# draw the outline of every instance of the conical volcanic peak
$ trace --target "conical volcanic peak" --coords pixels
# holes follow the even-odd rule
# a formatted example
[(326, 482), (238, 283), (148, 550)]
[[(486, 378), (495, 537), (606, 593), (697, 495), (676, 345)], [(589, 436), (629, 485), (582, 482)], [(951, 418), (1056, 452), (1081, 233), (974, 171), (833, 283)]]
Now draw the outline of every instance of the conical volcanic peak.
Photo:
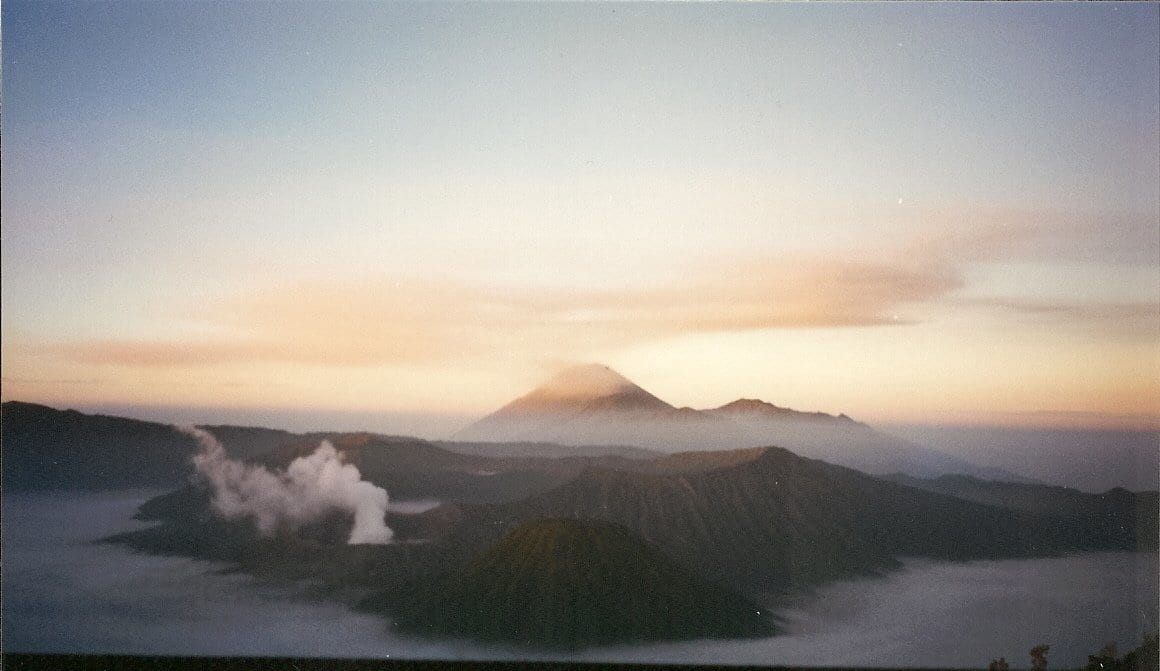
[(675, 410), (672, 406), (654, 396), (607, 366), (596, 363), (568, 368), (558, 373), (546, 383), (509, 404), (494, 414), (499, 415), (507, 413), (561, 413), (570, 414), (578, 411), (595, 412), (626, 410), (641, 410), (666, 412)]
[(600, 364), (587, 364), (571, 367), (560, 371), (548, 381), (529, 394), (544, 397), (569, 398), (598, 398), (640, 389), (637, 385), (607, 366)]
[(901, 472), (920, 477), (951, 472), (980, 474), (972, 464), (882, 433), (843, 414), (799, 411), (747, 396), (714, 409), (675, 408), (606, 366), (592, 364), (565, 369), (541, 386), (511, 402), (456, 434), (454, 440), (498, 443), (529, 442), (575, 446), (633, 446), (667, 453), (772, 446), (788, 448), (797, 454), (877, 474)]
[(545, 383), (456, 434), (456, 440), (509, 441), (534, 441), (576, 445), (629, 445), (639, 443), (641, 438), (649, 438), (648, 444), (653, 445), (657, 430), (664, 432), (666, 421), (682, 415), (680, 411), (640, 387), (607, 366), (590, 364), (565, 369)]

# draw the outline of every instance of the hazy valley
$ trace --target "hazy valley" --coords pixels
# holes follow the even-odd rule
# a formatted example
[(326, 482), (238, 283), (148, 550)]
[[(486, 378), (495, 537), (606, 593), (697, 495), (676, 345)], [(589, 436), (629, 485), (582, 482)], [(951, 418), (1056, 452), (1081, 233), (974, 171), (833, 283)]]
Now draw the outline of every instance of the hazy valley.
[[(143, 502), (135, 516), (150, 525), (108, 536), (106, 542), (157, 555), (223, 562), (253, 576), (384, 618), (402, 636), (508, 645), (536, 654), (627, 644), (704, 639), (763, 639), (788, 633), (781, 615), (811, 591), (842, 581), (903, 570), (909, 561), (1029, 560), (1094, 552), (1156, 553), (1158, 494), (1115, 489), (1097, 494), (1010, 477), (986, 480), (978, 474), (1004, 474), (887, 436), (844, 416), (794, 411), (747, 399), (709, 412), (673, 408), (603, 366), (571, 370), (444, 442), (362, 433), (297, 434), (269, 429), (217, 426), (196, 430), (10, 402), (4, 404), (5, 492), (91, 492), (167, 486), (171, 491)], [(680, 449), (657, 451), (665, 443), (653, 430), (669, 422), (661, 436), (681, 435)], [(901, 466), (885, 473), (850, 465)], [(507, 442), (486, 440), (500, 425)]]
[[(218, 655), (315, 657), (270, 667), (390, 667), (395, 660), (533, 661), (780, 666), (927, 667), (1107, 671), (1160, 667), (1160, 339), (1160, 2), (1101, 3), (807, 2), (173, 2), (0, 0), (3, 166), (0, 182), (0, 543), (0, 643), (3, 669), (164, 666), (218, 664)], [(36, 653), (137, 655), (137, 659), (34, 658)]]

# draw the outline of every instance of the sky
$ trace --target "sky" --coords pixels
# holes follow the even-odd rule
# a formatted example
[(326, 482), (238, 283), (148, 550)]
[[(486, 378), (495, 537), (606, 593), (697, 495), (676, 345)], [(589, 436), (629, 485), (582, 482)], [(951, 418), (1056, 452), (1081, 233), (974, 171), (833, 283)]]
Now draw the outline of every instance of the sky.
[(570, 363), (603, 362), (675, 406), (716, 407), (742, 396), (879, 423), (957, 423), (1145, 427), (1160, 426), (1160, 4), (835, 3), (745, 4), (211, 2), (6, 2), (2, 4), (3, 133), (0, 313), (3, 400), (214, 418), (296, 417), (316, 423), (369, 422), (376, 429), (440, 433), (492, 411)]

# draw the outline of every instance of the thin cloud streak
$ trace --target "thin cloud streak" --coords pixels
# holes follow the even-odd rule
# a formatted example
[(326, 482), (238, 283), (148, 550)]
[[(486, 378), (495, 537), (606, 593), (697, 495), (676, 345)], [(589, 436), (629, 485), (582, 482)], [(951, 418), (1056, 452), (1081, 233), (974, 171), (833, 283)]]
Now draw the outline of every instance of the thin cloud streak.
[(772, 259), (720, 268), (695, 282), (664, 290), (595, 297), (580, 308), (598, 311), (613, 308), (625, 321), (638, 320), (648, 331), (676, 334), (779, 328), (832, 328), (899, 324), (913, 321), (897, 314), (907, 305), (937, 299), (963, 286), (962, 277), (950, 268), (906, 266), (856, 261), (801, 258), (794, 260)]
[(673, 335), (773, 328), (833, 328), (900, 324), (912, 321), (896, 313), (907, 304), (937, 299), (963, 285), (960, 276), (944, 268), (904, 268), (850, 261), (800, 259), (794, 262), (772, 260), (720, 271), (686, 284), (661, 290), (614, 293), (558, 293), (481, 290), (454, 285), (395, 281), (307, 284), (257, 292), (227, 300), (207, 313), (208, 320), (237, 336), (200, 342), (108, 340), (47, 345), (41, 350), (80, 363), (131, 366), (209, 366), (258, 361), (275, 361), (338, 366), (360, 366), (439, 361), (485, 355), (515, 348), (540, 356), (563, 355), (595, 345), (625, 345)]
[(35, 348), (38, 352), (58, 355), (79, 363), (103, 365), (107, 364), (145, 367), (162, 366), (191, 366), (214, 365), (247, 360), (259, 356), (264, 348), (254, 343), (196, 342), (179, 343), (167, 342), (139, 342), (119, 340), (102, 340), (98, 341), (59, 345), (51, 345)]
[(218, 338), (159, 340), (106, 339), (32, 346), (35, 352), (85, 364), (136, 367), (198, 367), (270, 362), (337, 367), (359, 367), (460, 362), (501, 356), (541, 360), (575, 356), (577, 352), (636, 345), (675, 336), (770, 329), (837, 328), (908, 325), (926, 321), (930, 307), (988, 310), (1004, 319), (1030, 316), (1118, 335), (1155, 334), (1160, 323), (1160, 306), (1148, 303), (1068, 303), (997, 296), (961, 296), (967, 284), (965, 270), (971, 263), (1021, 257), (1061, 231), (1096, 233), (1082, 221), (1010, 212), (991, 212), (986, 225), (975, 214), (965, 213), (958, 225), (925, 225), (889, 244), (863, 245), (855, 252), (752, 258), (744, 263), (724, 258), (688, 270), (688, 277), (659, 288), (606, 291), (482, 288), (461, 283), (395, 279), (321, 280), (260, 288), (197, 307), (191, 314), (222, 334)]
[(1053, 323), (1098, 329), (1107, 333), (1131, 336), (1136, 335), (1153, 338), (1160, 334), (1160, 305), (1146, 302), (1114, 303), (1079, 303), (1044, 300), (1034, 300), (993, 297), (954, 299), (953, 304), (966, 307), (975, 307), (1042, 320), (1049, 320)]

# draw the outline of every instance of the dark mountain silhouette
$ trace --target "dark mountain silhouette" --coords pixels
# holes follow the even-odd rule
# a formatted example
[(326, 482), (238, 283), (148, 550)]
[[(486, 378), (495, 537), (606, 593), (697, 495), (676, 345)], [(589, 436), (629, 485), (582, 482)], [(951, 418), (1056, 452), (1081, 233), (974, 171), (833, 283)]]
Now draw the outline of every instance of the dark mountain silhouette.
[[(102, 490), (152, 487), (174, 487), (185, 483), (192, 473), (190, 458), (197, 449), (195, 440), (170, 425), (127, 418), (56, 409), (38, 404), (9, 401), (2, 404), (0, 428), (4, 461), (3, 483), (15, 491), (45, 489), (76, 490)], [(283, 431), (255, 427), (206, 426), (221, 442), (232, 458), (250, 460), (294, 439), (296, 435)]]
[(715, 451), (697, 451), (676, 453), (652, 460), (620, 464), (615, 470), (629, 471), (661, 475), (695, 473), (711, 471), (748, 463), (764, 455), (766, 447)]
[[(713, 449), (761, 444), (798, 444), (797, 451), (872, 472), (899, 471), (905, 465), (911, 474), (967, 472), (995, 477), (989, 473), (935, 453), (933, 458), (917, 446), (906, 446), (853, 421), (839, 417), (814, 421), (821, 414), (778, 410), (812, 418), (807, 432), (780, 433), (768, 424), (755, 431), (743, 422), (686, 408), (672, 408), (605, 368), (583, 377), (588, 389), (611, 392), (594, 403), (580, 403), (575, 396), (561, 401), (562, 391), (549, 387), (553, 394), (557, 408), (572, 407), (576, 414), (570, 418), (550, 417), (551, 431), (561, 443), (430, 442), (413, 438), (362, 433), (295, 433), (259, 427), (207, 426), (233, 458), (284, 465), (292, 458), (311, 452), (323, 438), (334, 441), (369, 479), (400, 497), (437, 497), (469, 502), (488, 502), (515, 499), (556, 486), (592, 464), (631, 470), (623, 461), (650, 461), (658, 454), (624, 442), (708, 445)], [(5, 462), (4, 483), (14, 491), (34, 489), (111, 489), (179, 486), (193, 474), (189, 459), (196, 449), (195, 441), (167, 424), (57, 410), (41, 405), (5, 401), (0, 422)], [(608, 439), (572, 444), (571, 437), (584, 436)], [(856, 431), (856, 440), (844, 439), (834, 431)]]
[(369, 601), (367, 607), (391, 611), (400, 629), (430, 635), (447, 635), (544, 647), (572, 649), (591, 645), (643, 641), (771, 635), (775, 630), (769, 613), (747, 599), (701, 581), (623, 527), (606, 522), (556, 519), (533, 521), (520, 525), (453, 575), (409, 591), (391, 593)]
[(533, 458), (497, 458), (453, 452), (421, 439), (361, 433), (347, 434), (313, 434), (301, 436), (265, 455), (261, 461), (272, 468), (284, 468), (295, 458), (311, 454), (322, 440), (328, 440), (341, 452), (345, 461), (357, 467), (364, 479), (384, 488), (395, 498), (417, 498), (479, 503), (521, 499), (559, 485), (578, 474), (588, 462), (582, 459), (537, 457)]
[[(636, 448), (611, 449), (593, 448), (596, 462), (589, 462), (585, 450), (545, 445), (533, 450), (526, 445), (488, 444), (499, 454), (495, 456), (445, 449), (421, 439), (364, 433), (319, 433), (299, 434), (267, 428), (228, 426), (203, 426), (219, 440), (232, 458), (284, 468), (293, 458), (314, 452), (321, 440), (331, 440), (365, 476), (398, 498), (434, 498), (475, 502), (490, 502), (517, 499), (561, 484), (592, 463), (614, 465), (628, 455), (639, 460), (652, 454)], [(4, 402), (0, 421), (3, 455), (3, 486), (10, 491), (33, 490), (98, 490), (179, 487), (195, 475), (190, 459), (198, 447), (193, 439), (169, 425), (127, 418), (88, 414), (15, 401)], [(523, 457), (498, 456), (506, 452), (529, 454)]]
[(201, 427), (215, 436), (232, 457), (245, 460), (257, 460), (278, 448), (298, 439), (298, 434), (282, 430), (258, 427), (248, 427), (228, 425), (202, 425)]
[(631, 459), (652, 459), (662, 456), (663, 453), (627, 445), (568, 445), (540, 442), (509, 442), (505, 443), (485, 442), (433, 441), (434, 445), (453, 452), (488, 457), (515, 457), (519, 458), (530, 457), (534, 458), (547, 457), (557, 458), (562, 457), (591, 457), (616, 456)]
[(1039, 520), (1025, 519), (1013, 511), (886, 482), (849, 469), (799, 457), (781, 448), (761, 448), (727, 453), (673, 456), (671, 465), (660, 459), (652, 474), (592, 467), (565, 485), (523, 501), (468, 509), (463, 531), (501, 530), (528, 520), (546, 518), (596, 519), (622, 524), (701, 576), (712, 576), (738, 588), (780, 592), (832, 579), (895, 566), (898, 556), (921, 556), (944, 559), (1026, 556), (1060, 551), (1080, 541), (1037, 529)]
[(1134, 551), (1157, 551), (1160, 526), (1160, 494), (1154, 491), (1133, 493), (1118, 487), (1100, 494), (1092, 494), (1065, 487), (989, 481), (962, 475), (947, 475), (932, 479), (923, 479), (897, 474), (887, 479), (912, 487), (950, 495), (967, 500), (999, 506), (1018, 511), (1028, 516), (1050, 516), (1056, 525), (1065, 525), (1067, 535), (1084, 539), (1093, 547)]
[[(211, 508), (208, 484), (190, 478), (194, 440), (166, 425), (11, 402), (3, 404), (4, 485), (16, 488), (107, 488), (186, 485), (141, 507), (140, 516), (160, 523), (110, 539), (144, 551), (227, 561), (259, 576), (312, 582), (323, 592), (361, 599), (372, 592), (391, 596), (369, 606), (394, 613), (405, 628), (552, 647), (571, 647), (603, 642), (769, 633), (768, 618), (750, 618), (748, 597), (762, 602), (833, 579), (887, 570), (907, 555), (951, 560), (1048, 555), (1079, 550), (1156, 550), (1157, 493), (1114, 490), (1096, 496), (1062, 488), (991, 482), (960, 476), (924, 480), (898, 475), (890, 481), (772, 447), (685, 452), (648, 459), (622, 456), (553, 456), (552, 445), (542, 445), (545, 456), (497, 457), (458, 452), (412, 438), (363, 433), (297, 434), (258, 428), (213, 427), (232, 456), (279, 469), (329, 439), (365, 478), (387, 489), (392, 498), (436, 499), (444, 503), (418, 514), (388, 509), (386, 521), (396, 533), (394, 544), (347, 546), (353, 516), (338, 512), (262, 537), (248, 519), (224, 520)], [(659, 406), (612, 375), (595, 371), (587, 388), (609, 392), (600, 403), (557, 401), (581, 418), (649, 414), (672, 424), (709, 415), (711, 426), (745, 426), (721, 414), (802, 415), (751, 399), (718, 414)], [(874, 433), (870, 428), (839, 416), (815, 416), (800, 423)], [(504, 617), (501, 625), (465, 608), (476, 601)], [(708, 605), (703, 612), (678, 612), (689, 599)], [(616, 585), (615, 593), (600, 592), (598, 584)]]
[[(351, 519), (333, 515), (295, 533), (262, 538), (244, 521), (225, 522), (208, 509), (208, 492), (193, 486), (145, 504), (141, 515), (164, 522), (157, 526), (120, 535), (114, 540), (145, 551), (232, 561), (259, 575), (314, 580), (326, 592), (352, 594), (380, 593), (367, 606), (396, 615), (409, 631), (463, 635), (542, 646), (572, 646), (604, 641), (605, 631), (584, 616), (568, 620), (560, 603), (571, 603), (583, 613), (601, 613), (614, 606), (646, 628), (619, 639), (738, 634), (739, 629), (708, 629), (634, 610), (648, 603), (644, 594), (625, 587), (624, 602), (574, 600), (597, 578), (619, 585), (620, 571), (638, 570), (642, 561), (662, 568), (643, 574), (642, 586), (657, 578), (661, 594), (692, 577), (714, 608), (713, 622), (733, 622), (737, 601), (720, 595), (735, 592), (763, 602), (833, 579), (883, 571), (898, 566), (898, 558), (912, 556), (949, 560), (1041, 556), (1076, 550), (1124, 549), (1119, 538), (1087, 523), (1092, 510), (1081, 507), (1071, 512), (1019, 510), (906, 486), (774, 448), (677, 454), (653, 460), (538, 460), (580, 467), (563, 483), (520, 499), (488, 504), (446, 504), (416, 516), (388, 514), (388, 523), (398, 527), (397, 543), (370, 547), (345, 546)], [(373, 473), (373, 454), (398, 467), (420, 463), (428, 447), (369, 436), (344, 436), (351, 458)], [(627, 529), (633, 541), (616, 534), (593, 544), (601, 560), (571, 539), (588, 537), (569, 526), (558, 532), (543, 528), (519, 542), (502, 540), (520, 527), (544, 520), (609, 523)], [(432, 462), (456, 468), (481, 458), (434, 451)], [(551, 552), (525, 549), (526, 539), (544, 537)], [(562, 564), (557, 556), (580, 551)], [(503, 613), (504, 625), (487, 614)]]
[(190, 470), (188, 460), (196, 448), (194, 440), (167, 425), (101, 415), (88, 415), (72, 410), (60, 411), (45, 406), (14, 401), (2, 403), (0, 423), (3, 451), (3, 485), (6, 490), (59, 489), (93, 490), (144, 487), (172, 487), (183, 483)]

